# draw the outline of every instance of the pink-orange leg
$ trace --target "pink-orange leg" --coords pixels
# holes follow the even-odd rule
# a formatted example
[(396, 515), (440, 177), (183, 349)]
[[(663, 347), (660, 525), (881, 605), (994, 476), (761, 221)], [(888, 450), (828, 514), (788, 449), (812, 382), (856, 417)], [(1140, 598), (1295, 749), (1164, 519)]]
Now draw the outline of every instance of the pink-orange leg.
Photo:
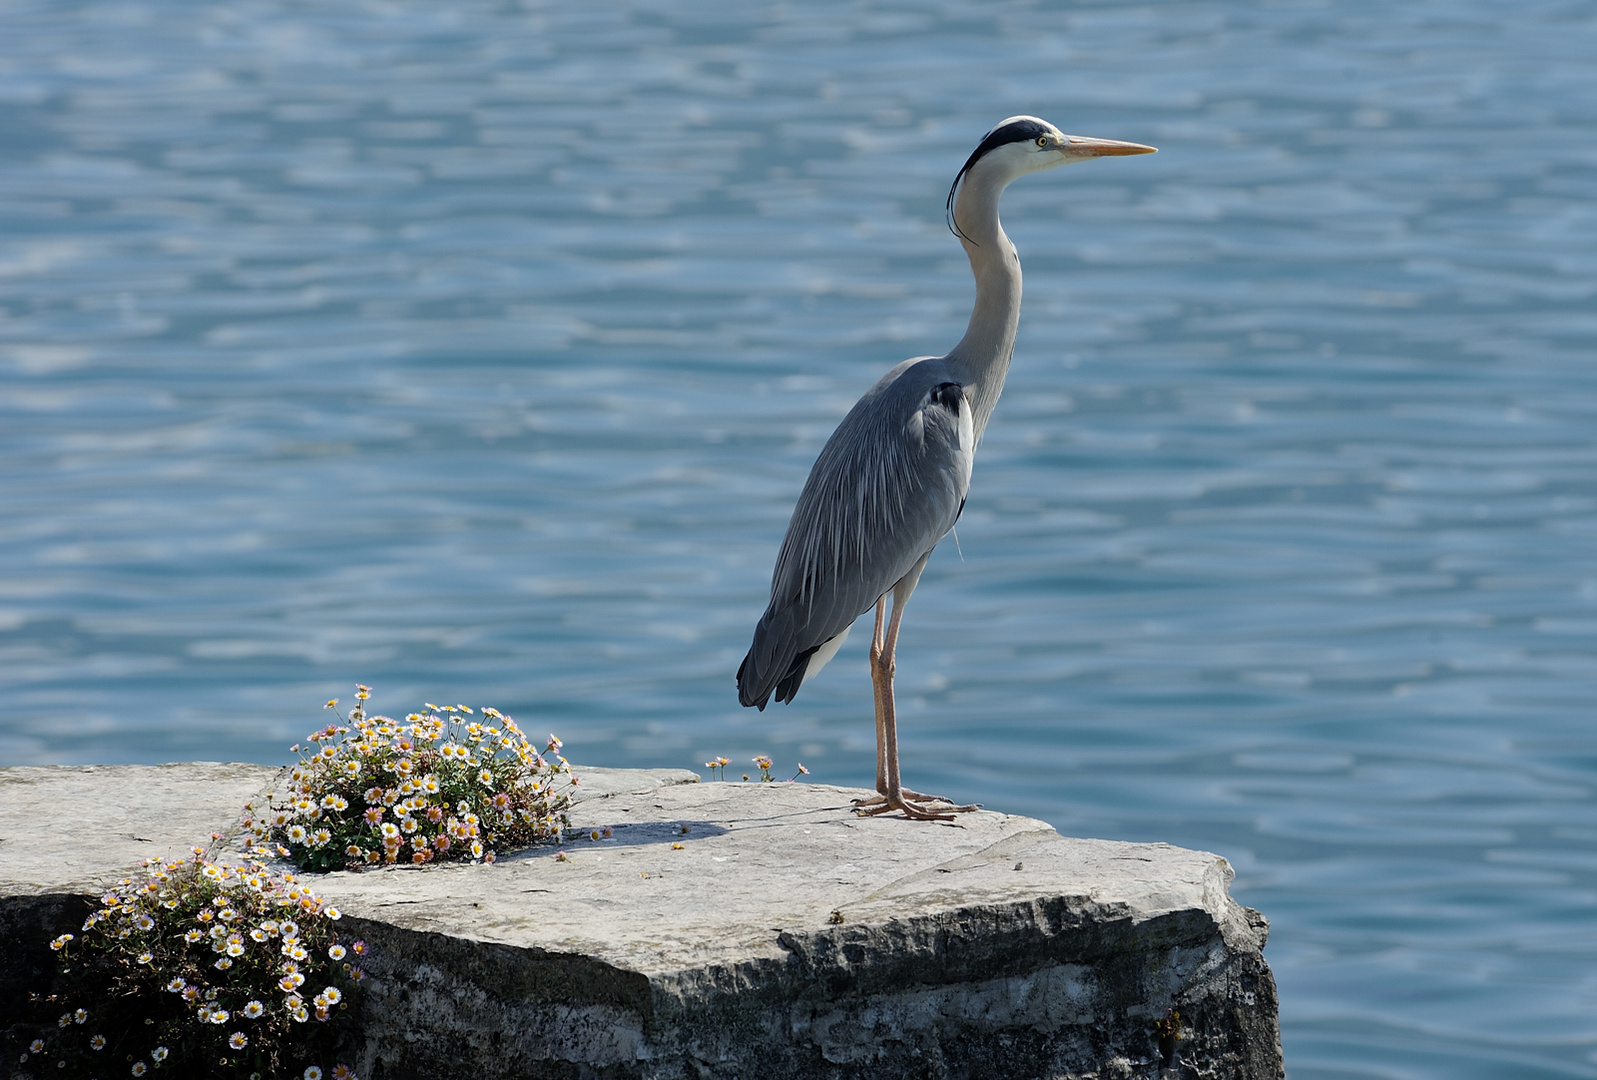
[(979, 805), (957, 806), (945, 797), (926, 795), (901, 787), (893, 683), (896, 643), (904, 603), (913, 587), (911, 582), (907, 590), (895, 588), (892, 616), (884, 633), (885, 595), (878, 599), (870, 657), (875, 703), (877, 738), (877, 796), (855, 801), (856, 812), (863, 815), (877, 815), (899, 810), (911, 819), (952, 821), (952, 814), (977, 810)]

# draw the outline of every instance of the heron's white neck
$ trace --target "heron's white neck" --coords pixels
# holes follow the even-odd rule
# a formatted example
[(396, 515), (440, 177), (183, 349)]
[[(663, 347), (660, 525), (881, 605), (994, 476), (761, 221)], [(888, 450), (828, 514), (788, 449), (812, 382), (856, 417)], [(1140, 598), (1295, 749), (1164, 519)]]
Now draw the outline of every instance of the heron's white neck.
[(954, 205), (954, 219), (971, 265), (976, 287), (975, 303), (965, 335), (948, 356), (964, 366), (970, 377), (966, 390), (974, 402), (974, 430), (978, 441), (999, 398), (1011, 359), (1018, 327), (1022, 290), (1022, 274), (1017, 254), (998, 217), (999, 198), (1013, 176), (978, 166), (967, 175)]

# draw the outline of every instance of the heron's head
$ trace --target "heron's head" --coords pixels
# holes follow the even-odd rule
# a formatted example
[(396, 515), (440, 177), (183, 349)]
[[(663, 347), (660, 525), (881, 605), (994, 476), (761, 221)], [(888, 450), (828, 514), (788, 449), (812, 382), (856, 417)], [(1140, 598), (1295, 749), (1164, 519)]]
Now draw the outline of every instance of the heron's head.
[(1156, 148), (1136, 143), (1069, 135), (1041, 118), (1023, 115), (1007, 118), (987, 133), (959, 171), (949, 191), (948, 204), (951, 221), (956, 194), (962, 183), (980, 181), (1000, 189), (1020, 176), (1094, 158), (1154, 153)]

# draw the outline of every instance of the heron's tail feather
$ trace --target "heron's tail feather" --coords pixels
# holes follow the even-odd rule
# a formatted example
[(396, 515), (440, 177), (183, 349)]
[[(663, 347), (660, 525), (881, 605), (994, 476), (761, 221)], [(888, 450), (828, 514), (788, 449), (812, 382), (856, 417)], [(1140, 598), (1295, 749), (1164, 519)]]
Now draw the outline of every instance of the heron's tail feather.
[(777, 682), (774, 694), (781, 703), (787, 704), (792, 701), (804, 679), (812, 656), (820, 649), (819, 645), (808, 649), (797, 655), (782, 679)]
[(741, 663), (737, 673), (736, 679), (739, 690), (739, 703), (746, 707), (752, 706), (763, 712), (769, 700), (769, 691), (763, 697), (757, 698), (751, 693), (752, 687), (745, 682), (753, 654), (751, 650)]
[(768, 611), (757, 625), (751, 647), (739, 668), (737, 676), (740, 703), (747, 707), (756, 707), (762, 711), (773, 694), (784, 704), (791, 702), (802, 682), (810, 659), (819, 647), (797, 650), (796, 634), (785, 611), (774, 616)]

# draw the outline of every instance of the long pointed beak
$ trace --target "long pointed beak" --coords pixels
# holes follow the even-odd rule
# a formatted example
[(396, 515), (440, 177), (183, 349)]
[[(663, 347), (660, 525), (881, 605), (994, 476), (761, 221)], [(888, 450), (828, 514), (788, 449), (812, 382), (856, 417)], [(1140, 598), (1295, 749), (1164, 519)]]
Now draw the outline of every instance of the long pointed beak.
[(1137, 155), (1157, 152), (1156, 148), (1132, 142), (1073, 136), (1067, 136), (1067, 142), (1061, 144), (1058, 148), (1061, 152), (1072, 155), (1088, 157)]

